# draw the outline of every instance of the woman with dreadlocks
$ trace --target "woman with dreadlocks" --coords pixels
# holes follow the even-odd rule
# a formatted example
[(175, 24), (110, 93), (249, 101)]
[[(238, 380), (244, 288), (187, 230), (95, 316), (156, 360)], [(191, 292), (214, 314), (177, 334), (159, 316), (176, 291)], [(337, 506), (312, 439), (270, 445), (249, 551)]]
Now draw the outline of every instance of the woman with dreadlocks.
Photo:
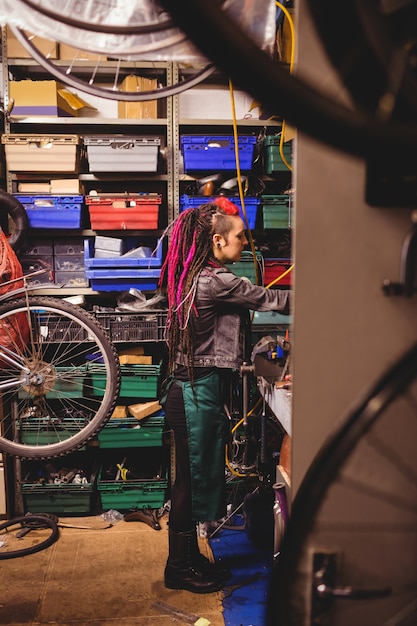
[(230, 572), (218, 562), (212, 563), (199, 552), (196, 526), (197, 522), (218, 520), (226, 515), (225, 446), (228, 440), (229, 425), (224, 409), (231, 372), (239, 371), (244, 359), (244, 339), (249, 310), (290, 312), (290, 291), (272, 290), (252, 284), (248, 279), (237, 277), (226, 265), (240, 260), (242, 251), (248, 242), (238, 207), (224, 196), (210, 203), (182, 212), (173, 224), (170, 243), (161, 272), (160, 287), (166, 289), (169, 307), (167, 321), (168, 367), (167, 385), (163, 401), (167, 423), (174, 435), (175, 457), (175, 479), (171, 492), (171, 506), (169, 518), (169, 554), (165, 570), (165, 587), (173, 589), (183, 589), (196, 593), (211, 593), (221, 589)]

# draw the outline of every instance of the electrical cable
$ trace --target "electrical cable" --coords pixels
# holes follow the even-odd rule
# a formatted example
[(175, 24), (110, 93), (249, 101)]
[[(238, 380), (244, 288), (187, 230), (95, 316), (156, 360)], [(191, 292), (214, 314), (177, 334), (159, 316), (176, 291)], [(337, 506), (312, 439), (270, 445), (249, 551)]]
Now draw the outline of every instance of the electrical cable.
[(236, 170), (239, 196), (245, 223), (254, 263), (255, 269), (256, 284), (260, 284), (262, 277), (260, 275), (256, 252), (251, 230), (249, 224), (245, 205), (241, 173), (240, 165), (238, 135), (236, 114), (234, 92), (233, 83), (229, 78), (229, 87), (231, 103), (234, 143), (234, 147), (236, 163)]
[(285, 277), (292, 271), (295, 266), (295, 264), (293, 263), (280, 275), (272, 281), (265, 287), (268, 288), (269, 288), (275, 284), (280, 281)]
[[(290, 61), (289, 70), (290, 74), (292, 73), (294, 68), (295, 48), (295, 32), (293, 20), (291, 15), (285, 6), (280, 2), (276, 0), (275, 2), (276, 6), (280, 8), (287, 19), (289, 26), (291, 34), (291, 44)], [(279, 150), (281, 158), (285, 166), (292, 172), (292, 166), (288, 162), (285, 156), (284, 151), (284, 142), (285, 136), (286, 122), (283, 118), (280, 137)]]

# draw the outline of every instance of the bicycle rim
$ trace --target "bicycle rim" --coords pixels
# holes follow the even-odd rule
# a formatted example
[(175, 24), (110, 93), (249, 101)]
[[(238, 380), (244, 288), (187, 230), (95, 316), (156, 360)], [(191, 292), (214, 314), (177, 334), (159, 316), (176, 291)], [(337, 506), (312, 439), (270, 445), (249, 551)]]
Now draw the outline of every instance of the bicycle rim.
[(63, 300), (43, 297), (30, 297), (16, 300), (11, 300), (0, 306), (0, 387), (3, 403), (3, 415), (1, 419), (0, 451), (22, 458), (51, 458), (63, 455), (82, 446), (97, 433), (110, 417), (118, 397), (120, 386), (120, 367), (117, 353), (106, 333), (93, 315)]
[[(133, 102), (140, 102), (155, 99), (161, 99), (177, 95), (195, 86), (213, 74), (216, 68), (213, 63), (209, 63), (197, 72), (173, 85), (168, 85), (151, 90), (129, 92), (120, 90), (115, 83), (120, 68), (116, 67), (115, 80), (111, 87), (95, 84), (96, 72), (101, 61), (97, 61), (97, 66), (86, 79), (73, 75), (77, 68), (72, 61), (68, 68), (60, 67), (39, 50), (27, 34), (21, 29), (11, 26), (14, 35), (34, 59), (52, 75), (65, 84), (75, 89), (79, 89), (86, 93), (111, 100)], [(114, 57), (120, 65), (122, 61), (121, 57)]]
[[(357, 623), (370, 626), (415, 624), (417, 619), (416, 593), (417, 588), (417, 474), (415, 467), (417, 448), (417, 344), (403, 355), (375, 384), (365, 397), (352, 408), (323, 446), (308, 471), (295, 497), (280, 556), (272, 578), (269, 597), (270, 611), (268, 624), (276, 626), (301, 626), (313, 624), (330, 623), (334, 626), (350, 626)], [(330, 589), (337, 589), (339, 598), (331, 594)]]
[[(0, 560), (4, 560), (21, 557), (41, 551), (56, 542), (59, 536), (59, 529), (56, 521), (48, 516), (40, 514), (27, 514), (27, 515), (9, 520), (0, 524), (0, 542), (5, 542), (0, 548)], [(30, 524), (39, 525), (38, 530), (31, 535), (31, 539), (26, 542), (12, 536), (11, 531), (16, 527), (16, 532), (26, 524)], [(22, 546), (17, 549), (17, 545)]]

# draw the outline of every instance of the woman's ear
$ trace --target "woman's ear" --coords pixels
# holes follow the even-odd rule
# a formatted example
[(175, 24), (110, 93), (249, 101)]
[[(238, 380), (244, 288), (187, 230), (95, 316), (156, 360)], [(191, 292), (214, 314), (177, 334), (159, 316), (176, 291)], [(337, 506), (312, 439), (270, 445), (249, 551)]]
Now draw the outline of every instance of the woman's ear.
[(222, 247), (224, 241), (224, 237), (222, 235), (215, 233), (212, 237), (213, 244), (215, 248), (217, 248)]

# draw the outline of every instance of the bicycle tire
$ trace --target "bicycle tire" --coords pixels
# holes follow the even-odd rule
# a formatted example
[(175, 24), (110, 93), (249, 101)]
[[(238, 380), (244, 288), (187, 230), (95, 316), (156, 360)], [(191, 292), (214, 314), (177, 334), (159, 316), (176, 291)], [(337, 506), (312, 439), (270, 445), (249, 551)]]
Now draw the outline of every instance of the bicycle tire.
[[(0, 189), (0, 213), (2, 218), (3, 230), (10, 235), (8, 239), (10, 246), (16, 251), (22, 247), (25, 241), (29, 227), (29, 222), (26, 211), (21, 203), (12, 195)], [(7, 223), (7, 231), (6, 228), (6, 221)]]
[(169, 85), (152, 90), (139, 92), (121, 91), (96, 85), (91, 79), (87, 82), (77, 77), (69, 75), (73, 67), (66, 69), (54, 65), (53, 60), (48, 58), (40, 51), (23, 30), (11, 25), (11, 29), (18, 40), (33, 58), (52, 75), (63, 83), (75, 89), (79, 89), (85, 93), (95, 96), (111, 100), (133, 102), (139, 102), (170, 97), (177, 95), (195, 86), (210, 76), (216, 69), (214, 64), (209, 63), (194, 74), (184, 79), (173, 85)]
[(44, 529), (50, 529), (51, 532), (42, 540), (37, 543), (32, 542), (19, 550), (12, 550), (8, 552), (2, 552), (0, 548), (0, 560), (4, 560), (21, 557), (39, 552), (49, 547), (59, 539), (59, 529), (56, 521), (50, 517), (40, 514), (28, 514), (26, 515), (8, 520), (0, 524), (0, 533), (4, 530), (8, 530), (12, 527), (18, 525), (31, 524), (29, 523), (37, 524)]
[(127, 24), (122, 26), (114, 25), (107, 25), (95, 22), (88, 22), (77, 19), (72, 16), (59, 14), (40, 5), (30, 0), (21, 0), (21, 2), (29, 9), (39, 13), (47, 18), (58, 21), (71, 27), (89, 31), (103, 33), (119, 35), (120, 34), (139, 35), (153, 33), (163, 30), (167, 30), (177, 27), (172, 19), (167, 19), (139, 24)]
[(0, 450), (4, 453), (22, 458), (37, 459), (59, 457), (79, 448), (96, 435), (110, 417), (119, 395), (121, 376), (120, 365), (117, 352), (106, 331), (92, 314), (64, 300), (50, 297), (29, 296), (21, 299), (8, 299), (0, 307), (0, 343), (2, 347), (0, 362), (0, 387), (5, 411), (1, 419)]
[[(269, 592), (268, 625), (273, 626), (296, 626), (322, 623), (319, 618), (335, 626), (358, 624), (373, 626), (384, 624), (416, 624), (417, 557), (416, 480), (415, 461), (417, 449), (417, 343), (393, 363), (364, 396), (348, 411), (321, 448), (307, 472), (295, 496), (280, 555), (273, 573)], [(333, 585), (351, 593), (338, 600), (334, 597), (322, 598), (316, 592), (314, 558), (323, 554), (337, 562), (337, 579)], [(339, 579), (344, 581), (344, 586), (337, 583)], [(402, 614), (404, 621), (397, 621)]]

